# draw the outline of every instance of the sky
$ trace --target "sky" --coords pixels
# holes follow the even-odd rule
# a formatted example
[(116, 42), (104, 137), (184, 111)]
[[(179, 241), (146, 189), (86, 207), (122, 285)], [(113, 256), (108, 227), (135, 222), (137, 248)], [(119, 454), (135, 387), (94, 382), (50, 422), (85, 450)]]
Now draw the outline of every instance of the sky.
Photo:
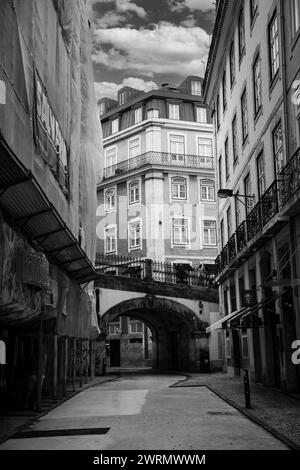
[(203, 76), (211, 38), (215, 16), (215, 0), (92, 0), (94, 17), (93, 57), (96, 96), (97, 100), (104, 96), (116, 99), (118, 89), (126, 85), (142, 90), (152, 86), (167, 83), (178, 85), (189, 75)]

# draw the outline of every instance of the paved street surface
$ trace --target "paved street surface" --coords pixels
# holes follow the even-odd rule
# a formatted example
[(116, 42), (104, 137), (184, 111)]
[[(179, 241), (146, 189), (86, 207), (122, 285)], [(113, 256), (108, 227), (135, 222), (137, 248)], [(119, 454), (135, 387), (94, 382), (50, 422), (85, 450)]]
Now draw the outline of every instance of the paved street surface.
[(1, 445), (0, 449), (65, 449), (120, 450), (159, 449), (172, 450), (247, 449), (251, 450), (288, 449), (285, 445), (259, 426), (252, 422), (205, 387), (171, 388), (169, 386), (181, 380), (183, 376), (169, 375), (126, 375), (114, 381), (86, 389), (44, 416), (21, 432), (26, 432), (26, 437), (9, 439)]

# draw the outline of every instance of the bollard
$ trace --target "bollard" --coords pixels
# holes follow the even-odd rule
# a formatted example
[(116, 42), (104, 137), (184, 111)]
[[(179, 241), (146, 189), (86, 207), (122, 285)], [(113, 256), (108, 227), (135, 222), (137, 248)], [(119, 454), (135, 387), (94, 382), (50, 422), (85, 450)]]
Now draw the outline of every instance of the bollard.
[(249, 374), (247, 369), (244, 369), (244, 374), (245, 372), (244, 379), (244, 386), (245, 400), (245, 404), (246, 408), (251, 408), (250, 393), (249, 378)]

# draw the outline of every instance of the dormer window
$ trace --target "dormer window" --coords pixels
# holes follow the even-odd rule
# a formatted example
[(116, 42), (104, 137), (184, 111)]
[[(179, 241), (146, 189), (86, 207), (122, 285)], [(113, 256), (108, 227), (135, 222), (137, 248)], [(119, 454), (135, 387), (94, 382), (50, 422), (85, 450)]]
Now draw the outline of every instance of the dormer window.
[(125, 104), (126, 100), (126, 92), (122, 92), (121, 94), (120, 92), (119, 99), (119, 105), (121, 105)]
[(191, 81), (191, 94), (194, 95), (200, 95), (202, 94), (202, 90), (201, 83), (200, 81)]

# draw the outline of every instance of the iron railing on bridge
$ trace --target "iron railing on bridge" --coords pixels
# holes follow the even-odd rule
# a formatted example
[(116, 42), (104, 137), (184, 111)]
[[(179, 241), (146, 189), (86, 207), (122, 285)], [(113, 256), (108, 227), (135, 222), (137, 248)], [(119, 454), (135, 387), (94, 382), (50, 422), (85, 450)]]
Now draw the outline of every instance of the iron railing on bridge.
[(109, 178), (113, 176), (122, 174), (132, 170), (140, 168), (146, 165), (155, 164), (173, 166), (180, 166), (194, 168), (214, 168), (214, 162), (213, 157), (193, 155), (159, 152), (150, 151), (136, 156), (108, 167), (104, 168), (104, 178)]
[(162, 262), (143, 258), (131, 258), (123, 256), (102, 254), (97, 252), (95, 266), (97, 272), (109, 275), (114, 275), (150, 281), (155, 281), (170, 284), (184, 284), (188, 286), (216, 287), (216, 271), (214, 263), (209, 268), (203, 266), (196, 268), (186, 264)]

